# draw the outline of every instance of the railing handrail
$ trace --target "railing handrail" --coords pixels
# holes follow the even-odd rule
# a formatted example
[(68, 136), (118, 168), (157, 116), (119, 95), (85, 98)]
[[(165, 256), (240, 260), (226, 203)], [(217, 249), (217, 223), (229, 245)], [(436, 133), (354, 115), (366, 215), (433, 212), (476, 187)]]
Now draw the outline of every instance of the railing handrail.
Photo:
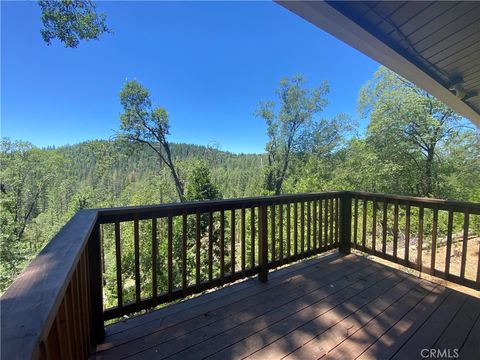
[(343, 193), (347, 193), (353, 196), (361, 197), (374, 198), (378, 200), (385, 200), (389, 201), (396, 200), (402, 205), (410, 204), (411, 205), (422, 205), (426, 208), (436, 208), (439, 210), (455, 210), (461, 212), (467, 211), (472, 214), (480, 214), (480, 203), (470, 202), (465, 202), (450, 200), (446, 200), (434, 198), (418, 197), (399, 195), (354, 191), (343, 191)]
[(183, 202), (182, 203), (176, 202), (160, 204), (92, 209), (92, 211), (97, 211), (100, 218), (100, 223), (110, 221), (107, 219), (113, 216), (118, 217), (124, 217), (125, 221), (134, 219), (133, 214), (140, 217), (140, 219), (155, 216), (167, 216), (167, 214), (178, 215), (183, 213), (192, 214), (198, 211), (207, 210), (217, 210), (217, 208), (236, 208), (265, 205), (270, 205), (283, 202), (292, 201), (306, 200), (320, 197), (325, 198), (348, 194), (352, 196), (373, 198), (374, 196), (378, 200), (386, 200), (390, 201), (395, 200), (406, 203), (422, 204), (426, 207), (436, 207), (440, 210), (445, 209), (457, 209), (461, 211), (468, 211), (473, 214), (480, 213), (480, 203), (455, 201), (432, 198), (366, 192), (343, 190), (341, 191), (277, 195), (251, 197), (227, 199), (206, 200)]
[(32, 261), (23, 272), (5, 292), (1, 298), (1, 359), (25, 359), (36, 358), (40, 357), (41, 342), (47, 335), (57, 312), (81, 253), (85, 247), (97, 220), (97, 211), (83, 210), (76, 213), (57, 234), (41, 251)]
[(311, 199), (323, 199), (335, 197), (345, 193), (345, 191), (331, 191), (333, 192), (310, 193), (262, 196), (226, 199), (206, 200), (183, 202), (177, 202), (154, 205), (130, 206), (120, 207), (91, 209), (98, 212), (99, 218), (99, 223), (103, 223), (112, 222), (112, 217), (117, 221), (128, 221), (136, 219), (139, 220), (155, 217), (165, 217), (169, 215), (193, 214), (198, 211), (202, 212), (237, 209), (252, 207), (257, 207), (263, 205), (270, 205), (291, 202), (305, 201)]

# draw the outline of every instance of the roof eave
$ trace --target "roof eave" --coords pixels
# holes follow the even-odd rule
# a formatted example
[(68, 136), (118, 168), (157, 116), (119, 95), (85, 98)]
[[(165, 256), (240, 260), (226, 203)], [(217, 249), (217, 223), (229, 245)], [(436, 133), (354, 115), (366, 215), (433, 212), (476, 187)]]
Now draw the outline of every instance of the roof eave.
[(472, 121), (476, 126), (480, 128), (480, 114), (475, 111), (467, 104), (458, 98), (450, 91), (418, 67), (373, 35), (332, 7), (323, 1), (315, 2), (315, 7), (311, 6), (309, 2), (301, 1), (283, 1), (275, 0), (277, 3), (339, 39), (373, 59), (392, 70), (401, 76), (427, 91), (458, 113), (460, 115)]

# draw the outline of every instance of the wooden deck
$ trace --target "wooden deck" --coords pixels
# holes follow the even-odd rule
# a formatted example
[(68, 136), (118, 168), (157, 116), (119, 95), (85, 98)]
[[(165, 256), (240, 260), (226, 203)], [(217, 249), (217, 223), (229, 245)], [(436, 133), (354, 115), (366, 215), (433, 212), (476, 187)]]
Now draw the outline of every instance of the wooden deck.
[(302, 262), (270, 273), (268, 283), (260, 283), (256, 277), (159, 310), (108, 326), (105, 342), (97, 347), (97, 353), (91, 358), (106, 359), (119, 359), (123, 358), (146, 359), (262, 359), (420, 359), (422, 349), (449, 350), (452, 357), (458, 348), (460, 359), (478, 359), (480, 352), (480, 299), (450, 289), (391, 268), (357, 255), (343, 256), (335, 253)]

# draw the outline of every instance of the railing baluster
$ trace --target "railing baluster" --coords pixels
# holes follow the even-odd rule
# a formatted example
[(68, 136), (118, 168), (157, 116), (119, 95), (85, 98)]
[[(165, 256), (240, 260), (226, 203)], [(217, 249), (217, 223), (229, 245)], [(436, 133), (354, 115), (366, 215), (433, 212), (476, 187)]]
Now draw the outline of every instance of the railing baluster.
[(230, 226), (231, 230), (231, 254), (230, 258), (231, 262), (231, 275), (235, 274), (235, 267), (236, 263), (235, 254), (236, 240), (235, 233), (235, 210), (233, 207), (231, 210), (231, 222)]
[(477, 285), (480, 284), (480, 242), (477, 243), (479, 243), (478, 247), (477, 256), (477, 272), (476, 281)]
[(397, 262), (398, 248), (398, 230), (399, 206), (398, 201), (394, 201), (394, 214), (393, 235), (393, 257), (395, 262)]
[(424, 210), (423, 206), (420, 206), (419, 210), (418, 231), (417, 253), (417, 262), (418, 270), (422, 272), (423, 265), (422, 256), (423, 252), (422, 247), (423, 249), (423, 234), (424, 214)]
[(79, 346), (80, 351), (79, 353), (82, 358), (86, 358), (87, 356), (85, 349), (86, 349), (86, 345), (84, 339), (82, 328), (82, 322), (81, 299), (80, 289), (79, 287), (78, 266), (73, 274), (72, 279), (73, 277), (73, 283), (74, 287), (73, 291), (74, 297), (74, 306), (76, 317), (76, 323), (75, 323), (77, 330)]
[(465, 271), (466, 261), (467, 255), (468, 245), (469, 221), (469, 212), (465, 212), (464, 215), (463, 236), (462, 251), (461, 266), (460, 277), (465, 280)]
[(317, 202), (315, 199), (312, 203), (313, 207), (313, 221), (312, 219), (313, 225), (313, 253), (316, 253), (318, 249), (317, 244), (318, 244), (317, 239)]
[(284, 240), (283, 235), (283, 205), (281, 204), (279, 204), (279, 260), (281, 265), (283, 265), (284, 252), (283, 247)]
[(152, 297), (153, 306), (157, 305), (158, 288), (157, 277), (157, 257), (158, 251), (157, 228), (157, 218), (153, 217), (152, 220)]
[(201, 226), (200, 219), (200, 213), (197, 209), (195, 216), (195, 235), (196, 233), (195, 240), (195, 266), (196, 264), (195, 271), (196, 276), (195, 278), (196, 282), (196, 286), (199, 287), (200, 285), (201, 280), (200, 273), (200, 249), (201, 231), (200, 224)]
[(354, 201), (354, 243), (356, 249), (358, 245), (358, 197), (355, 196)]
[(221, 210), (220, 213), (220, 281), (223, 285), (224, 280), (225, 266), (225, 243), (224, 245), (225, 239), (225, 215), (224, 210)]
[(371, 244), (372, 253), (375, 253), (376, 249), (376, 243), (377, 223), (377, 203), (376, 198), (374, 198), (372, 204), (372, 246)]
[(82, 318), (82, 334), (84, 341), (85, 351), (88, 356), (90, 350), (89, 323), (88, 319), (89, 319), (90, 310), (87, 306), (88, 299), (86, 285), (85, 278), (86, 278), (85, 258), (85, 252), (81, 254), (77, 268), (79, 271), (79, 288), (81, 308)]
[(405, 222), (406, 220), (405, 229), (405, 261), (407, 265), (408, 267), (410, 263), (409, 257), (410, 243), (410, 233), (411, 213), (411, 209), (410, 204), (406, 204), (406, 217)]
[[(85, 253), (84, 257), (85, 275), (86, 297), (87, 308), (88, 336), (88, 341), (89, 349), (93, 349), (96, 345), (93, 339), (93, 334), (95, 326), (94, 322), (99, 320), (93, 318), (93, 312), (94, 312), (93, 308), (91, 290), (90, 271), (89, 267), (88, 267), (90, 263), (88, 259), (89, 251), (88, 252), (89, 245), (87, 241), (87, 245), (84, 251)], [(103, 303), (103, 296), (101, 300)]]
[(362, 232), (362, 251), (366, 251), (366, 243), (367, 219), (367, 208), (368, 210), (367, 199), (365, 198), (363, 198), (363, 213)]
[(388, 205), (387, 200), (384, 200), (383, 205), (383, 217), (382, 224), (383, 222), (382, 229), (382, 254), (386, 254), (387, 233), (388, 219)]
[(301, 256), (305, 256), (305, 208), (304, 201), (300, 201), (300, 210), (301, 214), (300, 219), (300, 240), (301, 238), (300, 245), (300, 252)]
[(322, 238), (323, 230), (323, 210), (322, 201), (320, 198), (318, 205), (319, 205), (318, 208), (319, 215), (318, 216), (318, 237), (319, 235), (318, 243), (319, 249), (322, 249), (323, 247), (323, 236)]
[(340, 215), (339, 224), (340, 230), (339, 247), (339, 251), (343, 254), (351, 254), (351, 231), (352, 199), (350, 194), (346, 193), (347, 194), (341, 194), (340, 197), (337, 201), (340, 207)]
[(61, 351), (60, 344), (61, 335), (59, 334), (59, 330), (57, 326), (57, 322), (54, 322), (51, 327), (49, 335), (46, 342), (42, 342), (41, 347), (43, 344), (44, 348), (42, 350), (45, 354), (45, 358), (49, 360), (54, 360), (58, 359), (59, 360), (61, 359), (60, 354)]
[(167, 278), (168, 298), (172, 300), (173, 288), (173, 219), (171, 214), (169, 214), (167, 219)]
[(453, 210), (449, 209), (451, 210), (448, 210), (448, 214), (447, 235), (446, 253), (445, 268), (445, 272), (446, 276), (450, 275), (450, 262), (451, 252), (452, 242), (453, 222)]
[(334, 241), (334, 209), (333, 198), (330, 198), (329, 201), (330, 210), (329, 208), (330, 224), (330, 228), (329, 233), (330, 231), (329, 238), (329, 245), (333, 245)]
[(140, 287), (140, 270), (139, 235), (139, 223), (138, 219), (134, 219), (134, 255), (135, 277), (135, 299), (138, 309), (139, 311), (140, 309), (141, 292)]
[(241, 269), (243, 276), (245, 276), (246, 256), (246, 243), (245, 245), (246, 239), (246, 234), (245, 213), (245, 208), (246, 207), (242, 206), (241, 211)]
[(212, 211), (209, 211), (208, 218), (209, 223), (208, 226), (208, 279), (209, 283), (211, 283), (213, 279), (213, 215)]
[(65, 297), (61, 304), (57, 315), (56, 322), (57, 329), (59, 329), (59, 333), (62, 334), (60, 338), (60, 352), (61, 358), (66, 358), (70, 359), (74, 357), (71, 342), (71, 337), (65, 305)]
[(294, 220), (294, 240), (294, 256), (296, 260), (298, 257), (298, 216), (297, 203), (295, 202), (293, 203), (294, 209), (294, 216), (293, 214)]
[(338, 245), (340, 240), (339, 237), (339, 226), (340, 220), (339, 203), (339, 199), (337, 198), (334, 199), (335, 203), (335, 245)]
[(329, 218), (328, 209), (328, 199), (324, 199), (324, 247), (327, 248), (328, 246), (328, 216)]
[(431, 255), (430, 274), (435, 276), (435, 271), (437, 240), (438, 216), (438, 208), (434, 207), (433, 211), (432, 232), (432, 236)]
[[(101, 246), (103, 236), (102, 227), (97, 223), (96, 223), (88, 240), (87, 247), (89, 278), (89, 298), (91, 306), (91, 313), (90, 318), (92, 326), (91, 342), (96, 345), (104, 340), (104, 327), (103, 304), (103, 293), (102, 289), (103, 285), (102, 260), (101, 255)], [(65, 312), (68, 313), (68, 307), (67, 296), (65, 299)], [(70, 321), (66, 315), (67, 323)], [(71, 343), (72, 353), (73, 351), (73, 347)]]
[(275, 234), (275, 225), (276, 227), (275, 220), (275, 206), (273, 203), (270, 208), (270, 212), (271, 218), (270, 220), (271, 224), (271, 260), (272, 264), (275, 264), (276, 256), (276, 250), (275, 245), (276, 247)]
[(188, 227), (187, 220), (187, 214), (185, 211), (182, 215), (182, 289), (186, 294), (187, 284), (187, 225)]
[(89, 252), (89, 244), (87, 241), (86, 247), (82, 256), (83, 266), (84, 271), (82, 272), (83, 276), (84, 285), (85, 287), (83, 296), (86, 309), (85, 313), (86, 319), (87, 339), (89, 350), (96, 345), (92, 340), (93, 330), (92, 318), (93, 310), (91, 299), (91, 292), (89, 262), (88, 258)]
[(117, 220), (115, 223), (115, 240), (116, 262), (116, 270), (117, 292), (117, 300), (118, 306), (120, 309), (123, 305), (123, 296), (122, 273), (122, 267), (121, 254), (120, 231), (120, 224)]
[(310, 256), (311, 250), (311, 207), (310, 201), (308, 201), (307, 204), (307, 256)]
[(287, 249), (287, 259), (290, 260), (291, 254), (291, 203), (287, 203), (287, 212), (286, 217), (287, 215), (287, 221), (286, 225), (287, 229), (287, 245), (286, 243)]
[(259, 208), (258, 221), (259, 225), (259, 252), (260, 256), (259, 263), (260, 266), (259, 279), (262, 282), (266, 282), (268, 279), (268, 234), (267, 205), (261, 205)]
[(250, 257), (251, 269), (253, 270), (255, 267), (255, 207), (251, 206), (251, 237), (250, 242), (251, 240)]
[(77, 322), (75, 314), (74, 296), (74, 292), (73, 277), (67, 289), (66, 296), (67, 312), (69, 320), (70, 327), (70, 334), (72, 334), (72, 339), (71, 337), (72, 343), (73, 352), (77, 357), (80, 352), (78, 339), (79, 339), (76, 323)]

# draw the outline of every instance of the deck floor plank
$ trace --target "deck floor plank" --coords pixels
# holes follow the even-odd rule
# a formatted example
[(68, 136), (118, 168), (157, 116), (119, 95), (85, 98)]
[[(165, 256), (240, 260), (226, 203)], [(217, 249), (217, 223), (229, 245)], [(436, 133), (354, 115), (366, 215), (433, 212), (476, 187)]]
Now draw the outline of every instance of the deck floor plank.
[(477, 358), (480, 353), (480, 316), (476, 321), (469, 334), (465, 342), (462, 346), (460, 350), (460, 355), (462, 359), (473, 359)]
[[(329, 269), (318, 267), (314, 277), (303, 276), (291, 278), (274, 290), (281, 290), (284, 294), (265, 291), (260, 294), (253, 294), (250, 298), (237, 301), (233, 298), (222, 310), (207, 310), (199, 305), (198, 315), (190, 321), (184, 322), (176, 326), (172, 326), (160, 331), (153, 331), (146, 334), (142, 331), (142, 336), (130, 341), (119, 343), (107, 354), (108, 358), (133, 354), (162, 345), (162, 354), (166, 356), (170, 352), (178, 352), (182, 347), (193, 346), (197, 342), (203, 339), (213, 332), (220, 333), (237, 324), (259, 316), (284, 303), (291, 303), (295, 300), (309, 294), (313, 296), (315, 291), (349, 275), (368, 267), (372, 273), (376, 270), (368, 262), (362, 261), (356, 266), (333, 266)], [(339, 281), (339, 285), (344, 284)]]
[(480, 313), (480, 307), (478, 301), (472, 298), (467, 298), (464, 304), (441, 336), (432, 347), (442, 349), (460, 349), (478, 318)]
[(92, 359), (203, 359), (280, 359), (357, 358), (361, 359), (420, 358), (420, 350), (426, 347), (445, 348), (456, 347), (460, 348), (460, 359), (478, 356), (480, 348), (480, 299), (444, 287), (357, 255), (343, 256), (332, 254), (311, 259), (271, 272), (267, 284), (251, 279), (235, 284), (108, 326), (104, 343), (99, 345)]
[[(285, 345), (298, 341), (298, 337), (303, 335), (307, 336), (316, 324), (320, 326), (336, 321), (339, 315), (337, 310), (347, 304), (343, 299), (341, 303), (332, 303), (333, 307), (317, 304), (321, 306), (313, 306), (302, 311), (294, 314), (257, 332), (250, 335), (241, 341), (213, 355), (213, 358), (226, 358), (230, 357), (241, 358), (251, 355), (249, 358), (263, 359), (274, 358), (278, 358), (289, 353), (284, 350), (291, 348)], [(386, 287), (390, 287), (403, 279), (403, 278), (393, 273), (384, 273), (383, 278), (378, 274), (373, 278), (373, 282), (369, 284), (361, 291), (350, 296), (347, 301), (360, 303), (367, 302), (372, 298), (383, 292)], [(297, 338), (290, 339), (292, 336)], [(304, 314), (307, 312), (311, 314)]]
[(432, 293), (428, 295), (426, 299), (413, 308), (404, 318), (380, 337), (358, 357), (358, 360), (368, 360), (373, 358), (384, 359), (388, 359), (394, 355), (406, 340), (408, 340), (416, 331), (431, 315), (443, 302), (451, 293), (449, 289), (442, 287), (437, 287)]
[(305, 308), (309, 307), (312, 303), (316, 304), (328, 298), (328, 304), (340, 303), (351, 294), (358, 293), (364, 284), (374, 281), (380, 276), (376, 267), (368, 266), (364, 268), (358, 268), (346, 274), (340, 279), (335, 281), (336, 286), (332, 287), (330, 279), (322, 277), (311, 283), (317, 289), (307, 292), (290, 292), (281, 297), (274, 298), (272, 302), (263, 302), (258, 306), (239, 313), (233, 318), (224, 319), (200, 330), (158, 345), (158, 338), (151, 339), (150, 347), (146, 350), (138, 353), (138, 358), (149, 358), (161, 350), (161, 355), (155, 357), (159, 359), (167, 357), (174, 359), (196, 359), (203, 356), (207, 356), (217, 351), (219, 347), (223, 347), (230, 343), (243, 339), (253, 332), (260, 331), (265, 327)]
[(365, 326), (344, 341), (340, 343), (331, 351), (322, 358), (330, 360), (339, 358), (346, 359), (355, 359), (380, 337), (400, 320), (411, 308), (415, 306), (427, 297), (435, 287), (432, 283), (430, 287), (426, 287), (418, 286), (401, 299), (393, 304), (373, 319)]
[(409, 294), (411, 290), (420, 283), (420, 280), (413, 277), (407, 277), (407, 278), (376, 298), (375, 300), (361, 307), (360, 306), (352, 313), (331, 327), (322, 332), (314, 333), (315, 337), (309, 339), (304, 343), (299, 342), (302, 346), (290, 353), (287, 359), (302, 358), (319, 358), (327, 353), (345, 339), (351, 336), (357, 331), (367, 324), (369, 321), (382, 312), (388, 307), (403, 297)]
[(463, 293), (455, 292), (445, 300), (441, 305), (417, 331), (405, 342), (399, 350), (392, 358), (399, 360), (409, 358), (417, 358), (423, 349), (431, 349), (437, 340), (448, 326), (463, 305), (467, 298)]

